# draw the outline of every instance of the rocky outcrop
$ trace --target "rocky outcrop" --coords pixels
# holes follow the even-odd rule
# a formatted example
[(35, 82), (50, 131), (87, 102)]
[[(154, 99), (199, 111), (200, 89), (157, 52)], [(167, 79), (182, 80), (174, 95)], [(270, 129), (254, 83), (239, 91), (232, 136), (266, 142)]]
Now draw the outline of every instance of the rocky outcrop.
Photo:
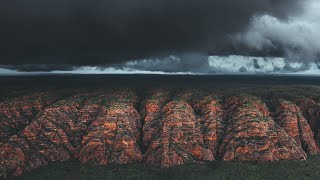
[(4, 140), (11, 136), (16, 134), (29, 124), (37, 114), (49, 105), (53, 104), (53, 103), (62, 98), (62, 96), (58, 94), (51, 92), (37, 92), (39, 93), (34, 93), (11, 99), (5, 101), (0, 103), (0, 141)]
[[(73, 158), (76, 147), (80, 145), (81, 139), (86, 130), (88, 125), (92, 122), (99, 111), (101, 104), (105, 98), (101, 97), (98, 93), (87, 93), (83, 94), (79, 94), (72, 97), (60, 101), (48, 107), (43, 111), (39, 113), (35, 119), (22, 131), (18, 135), (19, 138), (13, 138), (17, 141), (24, 142), (22, 143), (15, 143), (9, 141), (1, 145), (3, 147), (10, 147), (15, 144), (14, 148), (19, 149), (19, 153), (24, 155), (23, 163), (19, 161), (19, 166), (14, 170), (13, 174), (18, 174), (24, 171), (28, 171), (45, 165), (50, 162), (61, 161), (65, 161)], [(0, 157), (0, 161), (2, 164), (3, 169), (8, 169), (5, 167), (14, 167), (13, 162), (15, 161), (6, 161), (4, 156)], [(3, 154), (10, 152), (10, 149), (4, 148)]]
[(81, 147), (77, 156), (82, 163), (89, 163), (93, 165), (105, 165), (109, 163), (125, 164), (137, 161), (142, 161), (142, 154), (139, 147), (140, 141), (140, 130), (142, 127), (141, 118), (134, 106), (137, 99), (132, 92), (122, 92), (111, 96), (111, 100), (107, 101), (104, 108), (101, 111), (99, 115), (89, 126), (86, 134), (82, 137)]
[(303, 115), (308, 121), (314, 134), (314, 136), (319, 142), (320, 138), (320, 103), (317, 103), (311, 99), (298, 99), (300, 100), (296, 100), (297, 105), (299, 106), (301, 110)]
[(1, 148), (0, 157), (0, 177), (5, 177), (12, 174), (17, 176), (22, 174), (27, 169), (32, 170), (33, 168), (31, 167), (37, 167), (42, 166), (47, 164), (47, 161), (40, 156), (38, 156), (34, 153), (33, 149), (26, 140), (25, 138), (18, 137), (16, 134), (8, 139), (6, 143), (4, 143), (0, 144), (0, 150)]
[(289, 136), (286, 132), (277, 125), (269, 115), (267, 107), (258, 99), (254, 97), (245, 95), (238, 97), (232, 97), (226, 100), (227, 105), (225, 114), (226, 116), (227, 129), (221, 145), (219, 148), (219, 156), (225, 161), (237, 160), (244, 161), (272, 161), (286, 159), (286, 160), (299, 159), (306, 159), (306, 155), (302, 148), (297, 144), (293, 138)]
[(146, 163), (150, 164), (159, 165), (163, 167), (169, 167), (182, 164), (189, 163), (209, 161), (215, 160), (212, 152), (208, 149), (206, 149), (203, 141), (203, 137), (200, 129), (200, 125), (195, 116), (193, 110), (191, 106), (185, 102), (181, 101), (172, 101), (165, 105), (162, 111), (162, 118), (159, 123), (157, 130), (155, 131), (151, 142), (145, 155), (145, 159)]
[(293, 138), (294, 138), (298, 145), (302, 147), (308, 154), (317, 154), (319, 153), (319, 149), (315, 142), (313, 138), (314, 135), (307, 121), (302, 114), (302, 113), (299, 107), (290, 101), (280, 100), (277, 106), (276, 115), (276, 120), (279, 125)]
[(319, 104), (309, 99), (295, 101), (297, 105), (288, 101), (275, 99), (271, 102), (279, 102), (271, 108), (273, 112), (271, 117), (268, 109), (261, 99), (250, 95), (241, 94), (233, 95), (220, 93), (219, 95), (213, 91), (201, 91), (189, 89), (184, 91), (177, 89), (150, 89), (137, 91), (129, 89), (106, 89), (102, 90), (77, 90), (72, 96), (64, 97), (58, 93), (48, 92), (8, 99), (0, 104), (0, 177), (14, 175), (19, 175), (50, 163), (75, 159), (91, 165), (124, 164), (136, 162), (140, 162), (163, 167), (168, 167), (190, 163), (199, 163), (216, 160), (229, 161), (266, 161), (289, 160), (303, 160), (307, 158), (307, 154), (318, 154), (319, 150), (315, 142), (313, 132), (318, 132), (320, 112)]
[[(87, 95), (81, 94), (68, 99), (62, 100), (47, 108), (38, 115), (16, 138), (15, 136), (11, 137), (9, 141), (3, 144), (1, 148), (1, 149), (5, 149), (0, 153), (4, 155), (0, 157), (0, 161), (2, 164), (3, 169), (13, 170), (13, 174), (19, 174), (24, 171), (28, 171), (45, 165), (49, 162), (60, 161), (64, 161), (70, 159), (75, 148), (72, 144), (72, 137), (76, 135), (81, 123), (76, 123), (78, 120), (79, 111)], [(11, 150), (20, 154), (16, 156), (24, 158), (18, 158), (18, 161), (6, 161), (5, 154), (9, 154)], [(16, 167), (9, 169), (6, 167)], [(19, 164), (15, 166), (15, 162)], [(14, 141), (11, 141), (12, 137)]]
[(140, 131), (142, 127), (141, 118), (135, 107), (138, 99), (132, 91), (112, 91), (110, 92), (84, 93), (76, 95), (70, 98), (62, 100), (47, 108), (43, 111), (17, 136), (12, 136), (9, 141), (0, 145), (1, 152), (0, 155), (0, 169), (5, 169), (4, 172), (18, 175), (25, 171), (29, 171), (52, 162), (69, 160), (73, 158), (78, 158), (80, 162), (95, 165), (104, 165), (110, 163), (122, 164), (142, 160), (142, 154), (140, 150)]
[(217, 157), (217, 150), (221, 142), (226, 126), (225, 122), (223, 118), (223, 108), (221, 104), (219, 99), (208, 96), (207, 96), (202, 99), (203, 100), (196, 101), (193, 103), (193, 107), (195, 111), (199, 113), (200, 115), (199, 121), (201, 125), (201, 130), (203, 134), (203, 136), (205, 147), (211, 150), (215, 157)]
[(145, 149), (150, 145), (152, 139), (155, 132), (159, 126), (161, 122), (162, 114), (162, 109), (163, 107), (170, 98), (170, 91), (163, 89), (154, 89), (147, 92), (146, 93), (146, 97), (142, 104), (141, 110), (142, 108), (141, 114), (143, 119), (142, 138), (142, 148)]

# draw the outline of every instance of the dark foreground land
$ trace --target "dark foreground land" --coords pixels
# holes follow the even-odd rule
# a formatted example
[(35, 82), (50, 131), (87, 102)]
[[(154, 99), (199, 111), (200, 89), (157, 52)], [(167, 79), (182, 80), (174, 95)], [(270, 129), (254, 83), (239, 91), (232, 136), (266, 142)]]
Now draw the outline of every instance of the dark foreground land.
[(188, 180), (204, 180), (223, 179), (227, 180), (238, 179), (246, 179), (250, 180), (263, 179), (272, 179), (276, 180), (285, 179), (295, 179), (299, 180), (304, 179), (319, 179), (320, 175), (320, 156), (315, 157), (311, 157), (306, 161), (284, 161), (269, 163), (257, 163), (229, 162), (218, 162), (203, 164), (196, 164), (184, 165), (176, 167), (168, 168), (149, 167), (142, 164), (118, 165), (101, 166), (95, 167), (80, 164), (79, 162), (75, 162), (55, 163), (20, 177), (12, 178), (14, 180), (82, 180), (125, 179), (148, 180)]
[(198, 179), (320, 179), (320, 152), (319, 148), (320, 132), (320, 77), (294, 76), (201, 76), (135, 75), (53, 75), (55, 76), (0, 77), (0, 178), (17, 179), (60, 179)]

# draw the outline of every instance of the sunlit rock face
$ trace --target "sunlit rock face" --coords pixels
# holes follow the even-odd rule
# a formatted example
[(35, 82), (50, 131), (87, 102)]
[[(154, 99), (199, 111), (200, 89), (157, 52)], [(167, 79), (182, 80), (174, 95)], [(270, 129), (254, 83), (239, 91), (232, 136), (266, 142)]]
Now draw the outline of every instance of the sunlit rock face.
[(156, 89), (109, 89), (73, 91), (62, 95), (50, 91), (30, 95), (8, 98), (1, 102), (0, 131), (2, 137), (0, 143), (0, 171), (2, 176), (20, 175), (51, 163), (77, 159), (81, 163), (93, 165), (125, 164), (138, 162), (161, 167), (169, 167), (191, 163), (201, 163), (213, 161), (254, 161), (305, 160), (309, 154), (318, 154), (319, 150), (316, 144), (318, 137), (319, 104), (311, 98), (307, 99), (286, 100), (276, 99), (271, 100), (272, 110), (272, 117), (263, 99), (249, 94), (232, 94), (222, 91), (199, 90), (193, 89), (183, 90), (154, 88)]

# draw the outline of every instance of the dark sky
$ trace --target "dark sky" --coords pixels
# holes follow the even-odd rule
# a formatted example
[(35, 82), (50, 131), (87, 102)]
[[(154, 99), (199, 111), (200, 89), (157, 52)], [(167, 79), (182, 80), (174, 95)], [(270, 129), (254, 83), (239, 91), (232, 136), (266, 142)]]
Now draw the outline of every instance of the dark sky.
[(231, 35), (238, 33), (246, 32), (254, 17), (267, 14), (281, 21), (286, 22), (290, 16), (294, 16), (302, 13), (305, 1), (295, 0), (89, 0), (29, 0), (25, 1), (13, 0), (1, 0), (0, 5), (0, 65), (11, 69), (20, 68), (27, 71), (38, 70), (31, 64), (38, 64), (37, 67), (44, 70), (59, 69), (69, 69), (74, 66), (91, 65), (120, 64), (130, 59), (164, 56), (170, 54), (191, 52), (228, 55), (233, 54), (270, 56), (283, 55), (287, 47), (280, 42), (272, 39), (273, 47), (254, 48), (251, 43), (244, 40), (236, 41)]

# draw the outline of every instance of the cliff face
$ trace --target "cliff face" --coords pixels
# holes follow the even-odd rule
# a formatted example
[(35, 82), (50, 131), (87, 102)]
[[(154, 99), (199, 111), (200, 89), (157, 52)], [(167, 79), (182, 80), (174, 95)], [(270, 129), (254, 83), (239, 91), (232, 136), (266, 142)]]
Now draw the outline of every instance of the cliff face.
[(160, 89), (143, 90), (143, 96), (134, 90), (124, 89), (116, 90), (95, 90), (79, 92), (67, 97), (51, 92), (45, 92), (13, 98), (0, 103), (0, 176), (19, 175), (53, 162), (76, 159), (80, 162), (95, 165), (106, 165), (111, 163), (122, 164), (140, 162), (163, 167), (169, 167), (189, 163), (199, 163), (218, 160), (227, 161), (237, 160), (248, 161), (306, 160), (308, 154), (319, 154), (319, 149), (316, 144), (318, 139), (320, 112), (319, 104), (310, 99), (301, 99), (293, 101), (281, 100), (272, 101), (275, 108), (272, 117), (263, 99), (247, 94), (230, 95), (222, 93), (218, 94), (211, 92), (200, 93), (194, 90), (182, 91), (175, 91)]

